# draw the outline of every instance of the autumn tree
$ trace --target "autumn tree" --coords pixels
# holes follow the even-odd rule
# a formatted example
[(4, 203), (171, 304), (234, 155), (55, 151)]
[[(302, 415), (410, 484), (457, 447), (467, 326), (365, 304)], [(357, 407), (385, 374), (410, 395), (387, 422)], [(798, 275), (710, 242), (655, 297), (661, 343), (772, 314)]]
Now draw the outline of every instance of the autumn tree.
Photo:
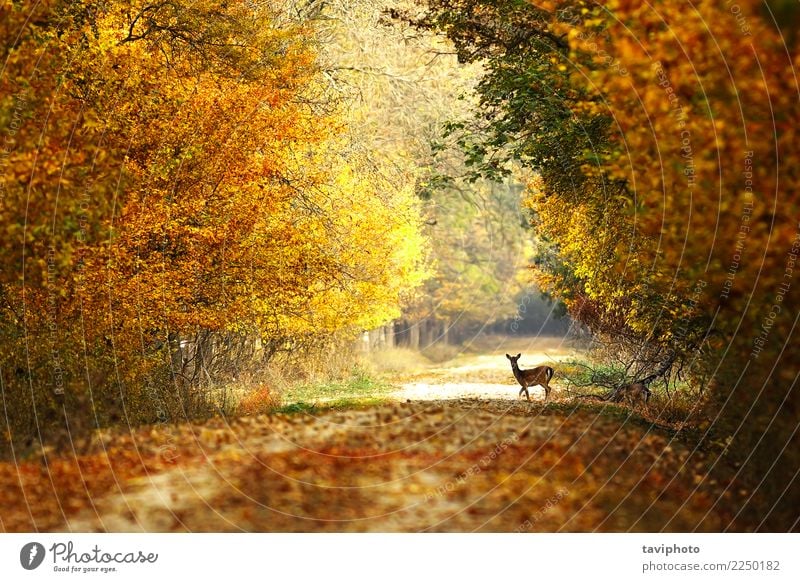
[(521, 277), (531, 253), (525, 233), (527, 224), (520, 211), (521, 184), (511, 176), (501, 184), (487, 180), (469, 180), (465, 157), (456, 139), (441, 139), (444, 122), (467, 121), (476, 109), (472, 91), (481, 67), (458, 64), (452, 43), (431, 32), (424, 32), (390, 16), (399, 10), (416, 10), (412, 1), (386, 0), (371, 2), (337, 0), (314, 4), (315, 10), (297, 10), (324, 28), (321, 64), (332, 85), (347, 104), (352, 141), (387, 178), (399, 184), (411, 184), (423, 202), (424, 232), (430, 242), (430, 276), (413, 302), (406, 306), (395, 328), (398, 341), (414, 347), (440, 341), (465, 339), (486, 326), (517, 314), (515, 298), (531, 291), (529, 282)]
[[(608, 338), (627, 338), (638, 379), (682, 372), (701, 389), (710, 388), (710, 418), (716, 419), (711, 429), (729, 437), (729, 449), (738, 456), (753, 493), (743, 504), (750, 513), (762, 513), (764, 527), (785, 527), (797, 488), (792, 486), (798, 459), (794, 447), (798, 400), (793, 393), (798, 363), (788, 348), (798, 307), (793, 281), (798, 245), (796, 178), (790, 169), (797, 154), (798, 90), (792, 70), (798, 61), (797, 44), (785, 45), (768, 12), (759, 2), (724, 3), (663, 0), (649, 4), (619, 0), (598, 4), (577, 0), (526, 2), (510, 0), (432, 0), (429, 14), (417, 24), (445, 32), (456, 44), (461, 61), (480, 61), (487, 71), (477, 88), (483, 115), (459, 127), (478, 174), (495, 175), (512, 159), (534, 170), (527, 199), (540, 240), (536, 276), (540, 284), (566, 302), (574, 315)], [(791, 20), (791, 9), (781, 20)]]
[(392, 320), (424, 276), (420, 207), (412, 189), (386, 181), (349, 143), (346, 120), (319, 67), (314, 27), (260, 2), (50, 2), (2, 4), (4, 73), (0, 79), (5, 145), (0, 223), (4, 232), (0, 279), (0, 364), (8, 423), (5, 436), (20, 444), (115, 421), (152, 422), (189, 416), (208, 387), (230, 379), (245, 358), (267, 359), (278, 350), (295, 349)]

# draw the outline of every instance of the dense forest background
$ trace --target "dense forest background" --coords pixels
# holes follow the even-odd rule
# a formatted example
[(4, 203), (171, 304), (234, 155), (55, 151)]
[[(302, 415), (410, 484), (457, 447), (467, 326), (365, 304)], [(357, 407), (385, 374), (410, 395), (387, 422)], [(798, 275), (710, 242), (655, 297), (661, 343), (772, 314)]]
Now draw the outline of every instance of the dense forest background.
[(134, 424), (215, 414), (226, 407), (218, 402), (220, 388), (264, 389), (264, 366), (336, 374), (350, 366), (353, 353), (398, 344), (414, 349), (464, 341), (490, 326), (527, 325), (527, 331), (565, 332), (565, 327), (525, 274), (532, 252), (527, 215), (520, 206), (524, 186), (518, 178), (466, 180), (465, 157), (456, 144), (442, 144), (444, 122), (470, 119), (476, 105), (471, 95), (480, 67), (461, 66), (444, 38), (389, 18), (388, 3), (138, 2), (43, 2), (32, 8), (10, 2), (3, 4), (3, 107), (5, 138), (2, 220), (5, 230), (2, 274), (2, 369), (9, 410), (6, 435), (28, 444), (122, 420)]

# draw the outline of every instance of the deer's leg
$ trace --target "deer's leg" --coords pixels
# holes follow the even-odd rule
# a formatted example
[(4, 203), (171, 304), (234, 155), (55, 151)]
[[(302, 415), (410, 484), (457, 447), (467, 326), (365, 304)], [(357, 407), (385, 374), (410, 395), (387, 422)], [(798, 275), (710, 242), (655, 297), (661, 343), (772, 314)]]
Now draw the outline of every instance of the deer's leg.
[(530, 401), (529, 392), (527, 386), (523, 388), (525, 389), (524, 390), (525, 394), (527, 400)]
[(522, 386), (518, 394), (518, 397), (520, 397), (522, 396), (524, 391), (526, 390), (524, 386)]
[(543, 385), (543, 386), (545, 390), (545, 402), (547, 401), (549, 397), (550, 389), (549, 385), (546, 381)]

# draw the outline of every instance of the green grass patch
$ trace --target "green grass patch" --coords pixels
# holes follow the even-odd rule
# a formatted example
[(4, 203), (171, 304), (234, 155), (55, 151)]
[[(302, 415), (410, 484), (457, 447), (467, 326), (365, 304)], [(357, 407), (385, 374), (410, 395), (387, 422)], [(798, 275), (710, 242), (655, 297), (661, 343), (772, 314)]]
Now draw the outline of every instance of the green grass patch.
[(301, 384), (289, 387), (282, 393), (280, 406), (276, 408), (274, 412), (285, 413), (313, 413), (321, 410), (332, 409), (349, 409), (382, 404), (388, 401), (387, 395), (394, 389), (391, 385), (378, 381), (362, 372), (358, 372), (349, 379), (341, 382), (332, 382)]
[(303, 402), (296, 402), (286, 405), (280, 406), (274, 409), (274, 413), (293, 414), (297, 414), (301, 413), (314, 414), (319, 410), (316, 406)]

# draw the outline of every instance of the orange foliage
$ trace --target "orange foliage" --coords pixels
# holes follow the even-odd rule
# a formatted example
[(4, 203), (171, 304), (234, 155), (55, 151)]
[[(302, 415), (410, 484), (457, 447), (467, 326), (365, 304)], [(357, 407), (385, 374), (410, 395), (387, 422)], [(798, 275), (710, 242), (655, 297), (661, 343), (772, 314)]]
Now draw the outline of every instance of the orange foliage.
[[(392, 187), (348, 147), (343, 121), (318, 69), (313, 30), (260, 3), (196, 1), (160, 3), (45, 0), (37, 3), (2, 3), (2, 44), (6, 66), (0, 82), (6, 140), (0, 208), (0, 368), (11, 385), (14, 432), (29, 441), (44, 432), (124, 419), (130, 422), (163, 420), (186, 406), (175, 388), (197, 379), (215, 355), (209, 346), (229, 346), (232, 336), (266, 344), (353, 332), (389, 321), (421, 280), (423, 252), (419, 211), (410, 188)], [(182, 340), (204, 338), (208, 353), (196, 355), (195, 378), (186, 379)]]
[(253, 389), (246, 397), (242, 398), (238, 405), (238, 412), (245, 415), (254, 415), (266, 413), (275, 408), (278, 401), (275, 395), (267, 385)]
[(497, 156), (515, 158), (535, 173), (526, 203), (533, 212), (541, 251), (536, 271), (540, 285), (603, 333), (624, 338), (637, 354), (655, 352), (645, 365), (676, 364), (699, 389), (711, 388), (716, 428), (729, 434), (752, 478), (764, 481), (763, 512), (782, 504), (775, 523), (788, 524), (791, 502), (786, 496), (800, 461), (794, 443), (800, 404), (794, 385), (800, 361), (791, 349), (800, 299), (797, 289), (797, 260), (800, 255), (800, 178), (795, 170), (800, 156), (797, 68), (800, 60), (796, 33), (787, 28), (785, 37), (776, 24), (798, 19), (797, 5), (767, 1), (781, 10), (770, 13), (760, 0), (736, 2), (665, 0), (611, 0), (600, 3), (577, 0), (521, 3), (513, 0), (432, 0), (429, 20), (455, 40), (461, 59), (482, 60), (488, 72), (477, 88), (485, 108), (486, 153), (478, 157), (485, 170)]

